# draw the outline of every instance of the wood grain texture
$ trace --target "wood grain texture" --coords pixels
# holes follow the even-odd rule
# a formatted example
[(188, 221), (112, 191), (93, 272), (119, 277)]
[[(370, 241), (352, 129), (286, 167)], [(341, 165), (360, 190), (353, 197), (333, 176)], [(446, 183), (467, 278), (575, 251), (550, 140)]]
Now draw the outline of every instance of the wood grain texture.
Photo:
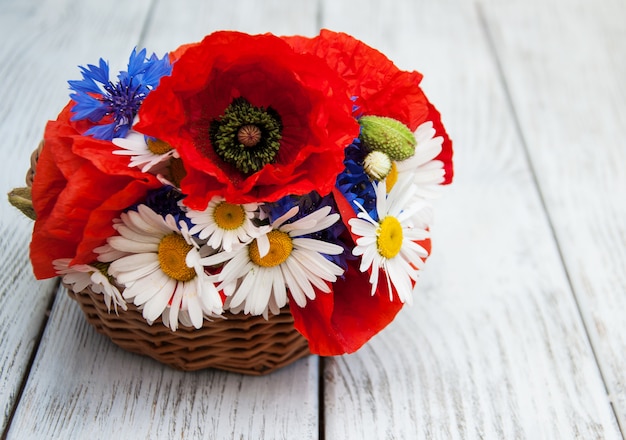
[[(18, 409), (7, 438), (217, 438), (313, 439), (318, 436), (318, 361), (316, 357), (305, 359), (268, 376), (260, 378), (214, 371), (187, 373), (172, 370), (153, 361), (121, 351), (85, 324), (76, 305), (60, 293)], [(124, 40), (129, 47), (137, 44), (159, 54), (176, 48), (179, 44), (195, 41), (214, 30), (227, 28), (251, 32), (299, 33), (312, 32), (315, 26), (315, 4), (303, 1), (290, 3), (241, 1), (225, 2), (183, 1), (179, 2), (154, 2), (151, 9), (145, 6), (135, 19), (136, 25)], [(91, 59), (110, 53), (108, 47), (96, 47), (89, 50)]]
[(417, 288), (416, 305), (403, 311), (397, 320), (357, 354), (325, 361), (325, 410), (326, 438), (406, 439), (419, 438), (617, 438), (621, 437), (532, 176), (474, 6), (463, 1), (417, 2), (394, 2), (393, 9), (376, 2), (361, 2), (357, 12), (344, 2), (324, 2), (325, 26), (351, 33), (383, 51), (401, 67), (418, 69), (425, 74), (424, 89), (439, 107), (456, 146), (456, 180), (436, 206), (437, 221), (433, 230), (433, 255)]
[(266, 0), (262, 1), (252, 0), (183, 0), (178, 2), (160, 1), (156, 4), (142, 43), (154, 51), (161, 52), (172, 50), (179, 45), (201, 40), (204, 36), (218, 30), (235, 30), (253, 34), (270, 32), (279, 35), (290, 35), (294, 34), (313, 35), (317, 33), (317, 23), (319, 11), (318, 1), (290, 0)]
[[(15, 187), (24, 186), (24, 177), (30, 164), (30, 156), (41, 138), (45, 122), (56, 115), (68, 100), (67, 79), (80, 76), (76, 64), (98, 61), (93, 55), (105, 47), (116, 50), (124, 47), (125, 57), (130, 49), (124, 36), (134, 33), (133, 20), (142, 16), (147, 2), (141, 0), (117, 12), (113, 4), (89, 4), (62, 0), (46, 1), (0, 1), (0, 88), (0, 155), (2, 159), (0, 182), (3, 198), (0, 202), (0, 337), (0, 401), (2, 405), (0, 416), (0, 429), (4, 431), (16, 401), (27, 368), (46, 319), (46, 312), (52, 297), (56, 281), (36, 282), (33, 277), (28, 258), (28, 246), (33, 223), (8, 204), (5, 194)], [(101, 35), (108, 35), (105, 41)]]
[(482, 9), (499, 58), (538, 182), (562, 252), (568, 274), (622, 429), (626, 429), (626, 321), (623, 316), (626, 305), (626, 174), (623, 167), (626, 162), (626, 90), (623, 83), (626, 72), (625, 44), (626, 38), (626, 4), (622, 1), (607, 0), (600, 2), (572, 1), (564, 8), (561, 1), (539, 1), (485, 2)]
[[(424, 72), (423, 88), (442, 113), (456, 147), (456, 181), (437, 202), (433, 254), (417, 288), (415, 304), (355, 355), (325, 359), (322, 378), (317, 357), (310, 357), (263, 378), (212, 371), (181, 373), (116, 347), (86, 324), (76, 304), (49, 283), (34, 282), (26, 256), (31, 224), (5, 203), (0, 209), (0, 402), (4, 404), (3, 429), (16, 406), (7, 438), (217, 438), (313, 439), (321, 432), (326, 439), (522, 439), (622, 439), (611, 403), (625, 426), (625, 327), (620, 312), (625, 305), (625, 175), (619, 166), (625, 162), (626, 90), (622, 86), (626, 63), (623, 53), (625, 5), (617, 0), (586, 3), (581, 0), (482, 1), (478, 10), (471, 0), (356, 1), (208, 0), (105, 2), (70, 0), (0, 0), (0, 129), (2, 156), (0, 179), (4, 191), (21, 184), (30, 153), (39, 140), (46, 120), (55, 116), (67, 100), (67, 79), (78, 77), (77, 64), (94, 63), (100, 55), (111, 61), (113, 71), (122, 66), (135, 43), (159, 54), (218, 29), (313, 35), (319, 26), (349, 32), (385, 53), (401, 67)], [(48, 302), (56, 293), (56, 301), (41, 343), (36, 346)], [(511, 95), (511, 103), (503, 89), (497, 60)], [(323, 401), (318, 401), (318, 384), (322, 379)], [(26, 374), (28, 380), (21, 396), (18, 391)], [(37, 355), (30, 371), (27, 366), (34, 351)], [(495, 44), (496, 61), (487, 36)]]
[(60, 291), (56, 302), (32, 372), (7, 438), (40, 438), (95, 439), (105, 438), (230, 439), (250, 438), (269, 439), (308, 439), (317, 437), (317, 357), (306, 358), (267, 376), (255, 377), (217, 371), (181, 372), (162, 365), (150, 359), (121, 350), (87, 324), (78, 307), (64, 292)]

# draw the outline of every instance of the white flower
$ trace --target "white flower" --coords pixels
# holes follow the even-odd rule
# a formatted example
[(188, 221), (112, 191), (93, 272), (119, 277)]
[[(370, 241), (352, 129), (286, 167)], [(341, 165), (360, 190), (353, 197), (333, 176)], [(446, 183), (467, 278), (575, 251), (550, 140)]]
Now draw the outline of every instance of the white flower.
[(417, 281), (419, 269), (423, 267), (423, 258), (428, 256), (427, 251), (415, 241), (426, 239), (429, 235), (427, 230), (416, 226), (413, 220), (415, 214), (426, 206), (424, 202), (414, 199), (415, 188), (410, 179), (405, 178), (398, 181), (387, 196), (385, 182), (373, 183), (376, 195), (376, 209), (378, 221), (373, 219), (357, 201), (360, 211), (355, 219), (348, 220), (352, 233), (358, 237), (353, 254), (361, 257), (360, 271), (364, 272), (371, 268), (370, 281), (372, 286), (371, 295), (375, 294), (378, 286), (379, 270), (383, 270), (386, 276), (390, 300), (393, 300), (392, 284), (401, 302), (412, 303), (412, 281)]
[(296, 303), (303, 308), (306, 304), (307, 298), (313, 300), (316, 295), (315, 288), (322, 292), (329, 293), (330, 289), (327, 283), (335, 282), (344, 270), (323, 256), (340, 254), (343, 250), (341, 246), (313, 238), (303, 237), (328, 228), (340, 218), (338, 214), (330, 214), (330, 207), (326, 206), (291, 223), (285, 223), (298, 213), (299, 208), (295, 206), (271, 224), (271, 230), (261, 235), (247, 245), (238, 247), (231, 252), (222, 252), (203, 259), (202, 263), (206, 266), (225, 263), (219, 275), (220, 285), (228, 299), (227, 304), (236, 312), (242, 310), (248, 314), (268, 316), (268, 310), (276, 315), (287, 303), (287, 288)]
[(95, 266), (83, 264), (69, 266), (70, 258), (53, 260), (53, 265), (58, 275), (62, 275), (62, 282), (70, 287), (74, 293), (80, 293), (89, 287), (94, 293), (103, 295), (107, 308), (110, 312), (112, 303), (117, 314), (117, 306), (124, 310), (128, 310), (126, 304), (118, 288), (110, 282), (108, 276)]
[(190, 230), (190, 234), (197, 234), (202, 241), (208, 238), (207, 244), (215, 249), (223, 249), (228, 252), (232, 251), (233, 246), (243, 243), (248, 243), (255, 238), (269, 231), (270, 226), (257, 226), (252, 222), (260, 204), (255, 203), (241, 204), (243, 205), (227, 203), (223, 197), (214, 196), (204, 211), (189, 210), (186, 214), (194, 225)]
[(439, 195), (438, 191), (444, 179), (445, 172), (443, 166), (443, 162), (438, 160), (434, 160), (442, 150), (443, 136), (434, 137), (436, 132), (431, 121), (421, 124), (414, 133), (417, 143), (414, 155), (403, 161), (395, 162), (399, 179), (406, 175), (412, 175), (416, 188), (415, 194), (418, 198), (429, 199), (435, 198)]
[[(143, 317), (151, 323), (164, 314), (169, 314), (165, 320), (173, 331), (177, 329), (179, 321), (179, 312), (184, 311), (195, 328), (201, 328), (204, 317), (210, 317), (222, 313), (222, 300), (210, 276), (205, 273), (200, 261), (206, 249), (201, 249), (190, 237), (184, 221), (178, 227), (173, 216), (169, 214), (164, 218), (145, 205), (139, 205), (137, 211), (129, 211), (121, 215), (121, 222), (113, 225), (119, 235), (108, 238), (108, 245), (113, 249), (127, 254), (112, 262), (109, 267), (109, 273), (114, 276), (119, 283), (125, 286), (123, 297), (134, 301), (135, 305), (143, 308)], [(101, 259), (105, 259), (113, 252), (101, 253)]]
[(113, 144), (123, 149), (120, 150), (114, 150), (112, 154), (132, 156), (128, 167), (140, 167), (142, 172), (147, 172), (157, 165), (167, 160), (171, 157), (179, 157), (176, 151), (170, 145), (163, 141), (147, 137), (140, 133), (133, 130), (130, 130), (125, 138), (115, 138), (112, 140)]

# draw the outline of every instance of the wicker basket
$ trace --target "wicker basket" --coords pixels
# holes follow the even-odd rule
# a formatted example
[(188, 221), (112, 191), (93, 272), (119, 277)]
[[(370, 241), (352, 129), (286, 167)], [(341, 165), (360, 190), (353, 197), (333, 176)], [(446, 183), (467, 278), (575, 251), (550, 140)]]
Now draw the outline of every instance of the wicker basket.
[(160, 317), (153, 325), (149, 325), (143, 317), (141, 312), (132, 304), (128, 304), (128, 311), (119, 310), (119, 315), (108, 311), (101, 295), (93, 293), (89, 290), (76, 294), (68, 288), (68, 295), (78, 302), (87, 320), (99, 332), (107, 336), (118, 346), (128, 351), (149, 356), (160, 362), (177, 369), (188, 371), (209, 368), (213, 368), (253, 375), (260, 375), (269, 373), (309, 354), (308, 341), (293, 328), (293, 318), (288, 308), (284, 308), (279, 315), (273, 316), (267, 321), (261, 316), (235, 315), (225, 312), (224, 319), (218, 318), (213, 321), (205, 321), (201, 329), (180, 327), (174, 332), (162, 324)]
[[(293, 318), (288, 307), (283, 308), (279, 315), (272, 316), (267, 320), (261, 316), (237, 315), (226, 312), (223, 316), (212, 321), (204, 320), (202, 328), (198, 329), (181, 326), (174, 332), (164, 325), (160, 318), (151, 325), (144, 319), (140, 310), (132, 304), (128, 304), (128, 310), (119, 310), (117, 314), (108, 310), (101, 295), (94, 293), (89, 289), (77, 294), (68, 288), (68, 295), (78, 302), (88, 322), (99, 332), (109, 337), (112, 342), (128, 351), (148, 356), (175, 369), (189, 371), (212, 368), (251, 375), (261, 375), (270, 373), (297, 360), (310, 354), (307, 340), (295, 330)], [(26, 176), (27, 185), (31, 186), (38, 157), (43, 145), (43, 141), (31, 156), (31, 167)]]

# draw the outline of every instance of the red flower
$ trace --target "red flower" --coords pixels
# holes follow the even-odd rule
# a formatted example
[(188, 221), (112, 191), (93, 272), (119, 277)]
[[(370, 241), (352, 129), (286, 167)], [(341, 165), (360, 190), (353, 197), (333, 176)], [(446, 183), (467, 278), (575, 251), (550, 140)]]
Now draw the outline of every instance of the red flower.
[(288, 194), (303, 195), (314, 190), (323, 195), (330, 193), (337, 175), (343, 170), (344, 149), (358, 134), (358, 125), (351, 115), (352, 104), (344, 82), (319, 58), (309, 54), (297, 54), (280, 38), (270, 35), (252, 36), (235, 32), (217, 32), (206, 37), (202, 42), (185, 46), (175, 52), (172, 75), (162, 79), (159, 87), (148, 96), (140, 109), (138, 131), (165, 141), (176, 148), (183, 161), (187, 174), (181, 183), (181, 190), (188, 195), (184, 203), (193, 209), (204, 209), (213, 196), (220, 195), (232, 203), (275, 201)]
[(383, 54), (349, 35), (326, 30), (322, 30), (319, 36), (311, 39), (299, 36), (283, 37), (297, 52), (314, 54), (325, 60), (331, 69), (335, 70), (348, 84), (351, 95), (355, 97), (356, 113), (360, 115), (371, 115), (391, 117), (405, 124), (414, 132), (422, 122), (432, 121), (438, 136), (443, 136), (443, 151), (435, 158), (444, 162), (445, 184), (451, 183), (453, 176), (452, 153), (452, 143), (443, 126), (439, 113), (426, 97), (419, 85), (422, 75), (418, 72), (409, 72), (400, 70)]
[[(309, 342), (309, 348), (312, 353), (327, 356), (339, 355), (356, 351), (391, 322), (403, 306), (394, 292), (394, 298), (391, 302), (386, 283), (380, 283), (376, 295), (370, 295), (371, 286), (368, 279), (368, 274), (360, 272), (356, 261), (348, 261), (348, 268), (343, 277), (332, 284), (332, 293), (317, 293), (316, 298), (307, 302), (306, 307), (300, 308), (294, 302), (290, 302), (290, 310), (294, 318), (294, 326)], [(418, 243), (430, 253), (430, 240), (425, 240)], [(385, 277), (381, 272), (380, 277)]]
[(90, 263), (95, 260), (94, 248), (103, 244), (108, 236), (113, 235), (112, 221), (125, 209), (143, 198), (148, 190), (160, 187), (160, 182), (153, 176), (128, 168), (128, 158), (112, 154), (113, 143), (80, 135), (89, 127), (83, 122), (70, 122), (70, 108), (75, 104), (71, 101), (60, 114), (57, 120), (48, 122), (44, 136), (45, 145), (38, 160), (32, 191), (33, 204), (37, 217), (30, 247), (30, 254), (35, 276), (40, 279), (57, 276), (51, 262), (60, 258), (74, 258), (71, 264)]

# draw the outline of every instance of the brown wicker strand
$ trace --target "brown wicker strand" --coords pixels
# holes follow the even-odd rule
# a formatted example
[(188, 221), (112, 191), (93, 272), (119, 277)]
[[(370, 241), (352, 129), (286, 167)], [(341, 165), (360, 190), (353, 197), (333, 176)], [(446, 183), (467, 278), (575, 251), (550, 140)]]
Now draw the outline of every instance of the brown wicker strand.
[(39, 144), (37, 148), (35, 149), (31, 155), (30, 162), (30, 167), (26, 175), (25, 179), (27, 186), (32, 187), (33, 182), (34, 178), (36, 165), (44, 145), (44, 140), (42, 139)]
[(294, 329), (292, 316), (287, 306), (280, 314), (265, 320), (262, 316), (236, 315), (228, 312), (212, 321), (205, 320), (202, 328), (198, 329), (180, 326), (176, 331), (172, 331), (162, 323), (160, 318), (151, 325), (147, 323), (140, 310), (132, 304), (128, 304), (128, 310), (109, 311), (101, 295), (93, 292), (89, 289), (76, 294), (68, 287), (68, 295), (78, 302), (88, 322), (99, 332), (110, 338), (115, 344), (128, 351), (149, 356), (160, 362), (180, 370), (190, 371), (207, 368), (213, 368), (252, 375), (260, 375), (269, 373), (309, 354), (308, 341)]
[[(102, 296), (88, 289), (78, 294), (67, 286), (68, 295), (79, 304), (88, 322), (100, 333), (105, 335), (115, 344), (125, 350), (147, 356), (176, 369), (190, 371), (211, 368), (251, 375), (265, 375), (310, 354), (307, 340), (295, 330), (293, 318), (288, 307), (282, 308), (280, 315), (272, 316), (267, 320), (262, 317), (225, 312), (223, 316), (210, 321), (204, 320), (202, 328), (198, 329), (180, 326), (175, 332), (165, 326), (160, 318), (151, 325), (143, 318), (141, 310), (132, 304), (128, 304), (128, 310), (109, 311)], [(32, 186), (37, 161), (44, 146), (43, 140), (31, 156), (31, 166), (26, 177), (27, 186)]]

